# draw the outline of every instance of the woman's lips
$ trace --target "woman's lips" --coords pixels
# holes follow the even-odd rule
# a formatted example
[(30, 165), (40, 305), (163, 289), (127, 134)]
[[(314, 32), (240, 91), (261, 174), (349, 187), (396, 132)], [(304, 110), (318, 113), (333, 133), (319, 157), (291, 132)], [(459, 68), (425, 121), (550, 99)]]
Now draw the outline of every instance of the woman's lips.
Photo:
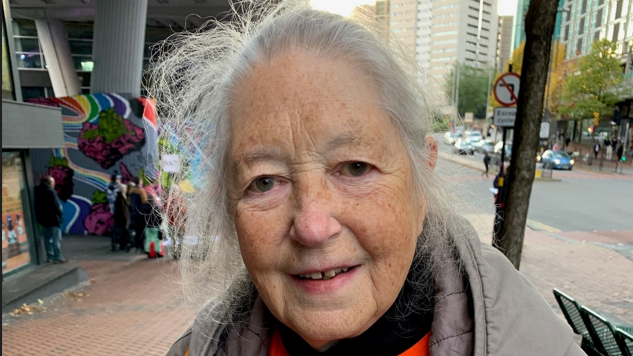
[(315, 272), (296, 275), (291, 275), (292, 282), (307, 293), (316, 294), (330, 293), (336, 291), (344, 286), (351, 281), (357, 273), (360, 266), (352, 266), (354, 267), (335, 268), (335, 269), (323, 272)]
[(337, 268), (333, 269), (323, 272), (314, 272), (310, 273), (298, 274), (299, 278), (318, 280), (322, 279), (327, 280), (333, 278), (338, 275), (342, 273), (346, 273), (351, 268), (347, 267), (342, 267), (344, 268)]

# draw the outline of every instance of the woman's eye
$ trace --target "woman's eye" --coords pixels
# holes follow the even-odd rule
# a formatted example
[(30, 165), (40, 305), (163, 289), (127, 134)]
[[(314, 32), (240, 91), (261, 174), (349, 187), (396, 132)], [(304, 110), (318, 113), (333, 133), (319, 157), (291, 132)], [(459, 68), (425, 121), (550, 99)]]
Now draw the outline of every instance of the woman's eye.
[(355, 177), (359, 177), (364, 175), (370, 169), (370, 165), (368, 163), (360, 162), (351, 162), (345, 164), (342, 171), (344, 175), (347, 175)]
[(275, 180), (273, 178), (269, 177), (259, 177), (261, 178), (257, 178), (251, 185), (251, 189), (252, 188), (259, 192), (265, 192), (269, 191), (273, 188), (275, 184)]

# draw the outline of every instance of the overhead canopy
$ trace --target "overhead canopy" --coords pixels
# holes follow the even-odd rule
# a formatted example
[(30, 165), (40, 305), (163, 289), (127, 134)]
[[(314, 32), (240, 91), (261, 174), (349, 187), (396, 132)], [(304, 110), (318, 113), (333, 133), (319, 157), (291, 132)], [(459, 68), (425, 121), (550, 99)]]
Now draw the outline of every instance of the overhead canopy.
[(19, 102), (4, 100), (2, 102), (2, 149), (50, 148), (64, 148), (64, 135), (62, 125), (61, 109), (56, 107), (45, 106)]

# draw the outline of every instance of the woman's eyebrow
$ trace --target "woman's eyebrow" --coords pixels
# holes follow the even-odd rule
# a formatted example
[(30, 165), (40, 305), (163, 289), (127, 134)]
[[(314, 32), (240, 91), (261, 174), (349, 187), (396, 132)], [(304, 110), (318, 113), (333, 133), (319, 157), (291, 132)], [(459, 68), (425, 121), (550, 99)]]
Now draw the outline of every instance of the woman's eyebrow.
[(284, 156), (281, 151), (282, 150), (276, 149), (259, 149), (254, 151), (245, 153), (241, 155), (242, 163), (250, 164), (258, 161), (273, 160), (283, 160)]
[(328, 142), (326, 146), (326, 151), (331, 151), (344, 146), (355, 146), (359, 145), (361, 141), (361, 137), (356, 135), (350, 134), (340, 134), (335, 137)]

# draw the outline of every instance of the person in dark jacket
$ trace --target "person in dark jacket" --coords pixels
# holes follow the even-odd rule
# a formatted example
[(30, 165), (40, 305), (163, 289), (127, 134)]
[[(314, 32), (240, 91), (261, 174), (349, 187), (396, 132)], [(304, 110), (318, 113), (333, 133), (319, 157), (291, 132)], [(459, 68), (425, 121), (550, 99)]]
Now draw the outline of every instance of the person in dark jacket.
[(619, 162), (620, 160), (621, 162), (623, 155), (624, 147), (621, 143), (616, 150), (616, 154)]
[(485, 166), (485, 172), (482, 173), (482, 177), (485, 173), (486, 178), (488, 178), (489, 166), (491, 159), (490, 155), (488, 152), (484, 152), (484, 155), (483, 162)]
[(134, 229), (134, 246), (137, 253), (144, 252), (144, 231), (146, 227), (145, 215), (149, 212), (149, 207), (147, 194), (142, 187), (140, 177), (134, 177), (129, 189), (130, 219), (130, 229)]
[(128, 230), (130, 218), (130, 211), (127, 196), (127, 190), (125, 185), (119, 183), (117, 187), (117, 194), (114, 205), (114, 231), (112, 239), (112, 250), (114, 253), (117, 244), (128, 253), (131, 245)]
[(37, 222), (43, 227), (45, 246), (47, 254), (47, 262), (62, 263), (66, 262), (61, 252), (61, 241), (62, 239), (61, 228), (63, 208), (56, 192), (54, 188), (55, 184), (54, 178), (48, 175), (43, 177), (40, 184), (35, 191), (35, 210)]

